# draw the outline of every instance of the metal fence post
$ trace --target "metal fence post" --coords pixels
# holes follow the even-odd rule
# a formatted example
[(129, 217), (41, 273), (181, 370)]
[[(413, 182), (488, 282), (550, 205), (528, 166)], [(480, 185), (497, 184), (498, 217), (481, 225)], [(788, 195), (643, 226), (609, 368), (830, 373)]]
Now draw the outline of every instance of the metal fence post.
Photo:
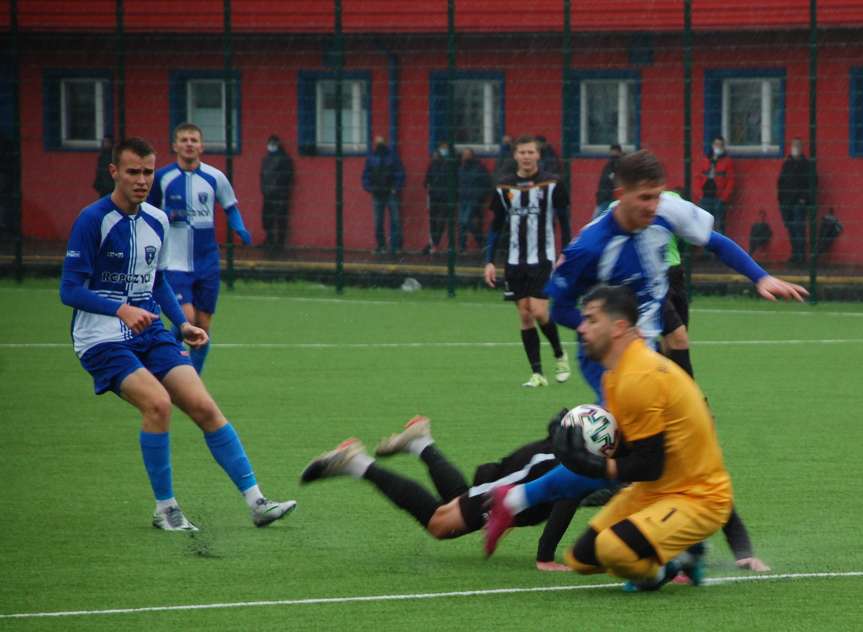
[(456, 239), (455, 230), (457, 162), (455, 152), (455, 137), (454, 86), (456, 67), (455, 12), (455, 0), (448, 0), (447, 49), (448, 64), (447, 69), (447, 87), (446, 100), (447, 142), (448, 148), (447, 163), (448, 185), (448, 232), (449, 240), (448, 263), (447, 292), (449, 297), (455, 297), (455, 273)]
[[(341, 295), (344, 290), (344, 236), (343, 215), (344, 211), (343, 170), (343, 124), (342, 117), (343, 95), (344, 47), (342, 24), (342, 9), (341, 0), (334, 0), (334, 37), (336, 84), (335, 101), (336, 116), (335, 121), (335, 162), (336, 256), (336, 292)], [(369, 144), (373, 139), (368, 139)]]
[(810, 160), (809, 187), (809, 234), (810, 258), (809, 301), (813, 304), (817, 303), (817, 263), (818, 251), (817, 228), (817, 190), (815, 178), (817, 171), (817, 65), (818, 48), (817, 27), (817, 0), (810, 0), (809, 6), (810, 12), (809, 47), (809, 135)]
[[(231, 0), (224, 0), (224, 17), (223, 40), (225, 94), (225, 159), (226, 175), (229, 181), (233, 183), (233, 107), (234, 95), (232, 71), (233, 59)], [(229, 225), (226, 232), (226, 283), (229, 290), (234, 288), (235, 275), (233, 231)]]

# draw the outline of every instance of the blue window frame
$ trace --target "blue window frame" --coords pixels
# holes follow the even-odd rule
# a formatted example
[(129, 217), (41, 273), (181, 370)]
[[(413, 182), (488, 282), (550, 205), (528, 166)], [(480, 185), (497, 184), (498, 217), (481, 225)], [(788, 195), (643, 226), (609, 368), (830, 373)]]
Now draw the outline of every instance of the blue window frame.
[(103, 137), (113, 135), (113, 115), (112, 71), (108, 69), (50, 69), (43, 72), (43, 93), (44, 143), (46, 150), (89, 151), (98, 151)]
[(849, 145), (850, 155), (856, 157), (863, 157), (863, 68), (852, 68), (850, 72), (850, 102), (849, 106), (850, 114), (850, 134)]
[(786, 70), (774, 69), (718, 69), (705, 71), (704, 152), (708, 153), (713, 138), (723, 135), (728, 153), (745, 157), (780, 157), (784, 155), (786, 84)]
[[(225, 72), (221, 70), (180, 70), (171, 73), (169, 81), (170, 136), (177, 125), (184, 122), (191, 122), (202, 129), (205, 147), (209, 153), (220, 153), (226, 150), (225, 112), (226, 92)], [(241, 88), (240, 73), (234, 70), (230, 75), (232, 82), (232, 153), (237, 154), (241, 152)]]
[(606, 156), (610, 145), (619, 143), (625, 151), (634, 151), (640, 144), (641, 79), (638, 70), (575, 70), (570, 73), (567, 92), (564, 96), (568, 101), (565, 111), (569, 113), (569, 120), (563, 120), (564, 143), (568, 144), (570, 156)]
[[(454, 134), (456, 148), (472, 148), (477, 155), (497, 155), (504, 132), (505, 118), (505, 84), (504, 73), (499, 71), (458, 71), (455, 75), (453, 90), (454, 104)], [(447, 140), (447, 87), (448, 71), (435, 71), (430, 73), (429, 130), (429, 147), (431, 152)]]
[[(332, 155), (335, 151), (336, 104), (335, 100), (336, 84), (336, 73), (331, 71), (300, 71), (298, 77), (298, 152), (305, 155)], [(368, 151), (371, 134), (371, 71), (350, 71), (343, 73), (342, 96), (343, 153), (347, 155), (362, 155)]]

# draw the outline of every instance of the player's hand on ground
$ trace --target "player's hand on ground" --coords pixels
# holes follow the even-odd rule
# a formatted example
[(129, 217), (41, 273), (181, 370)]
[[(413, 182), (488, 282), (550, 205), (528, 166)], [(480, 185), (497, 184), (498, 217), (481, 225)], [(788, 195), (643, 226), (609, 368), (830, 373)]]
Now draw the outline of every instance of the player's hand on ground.
[(756, 288), (760, 296), (768, 300), (774, 301), (778, 298), (793, 299), (803, 303), (805, 297), (809, 296), (809, 292), (802, 286), (786, 282), (773, 276), (768, 275), (758, 281)]
[(749, 557), (736, 560), (736, 566), (741, 569), (754, 571), (755, 572), (768, 572), (772, 569), (757, 557)]
[(182, 332), (184, 342), (195, 348), (205, 345), (209, 340), (207, 332), (203, 329), (186, 322), (181, 327), (181, 334)]
[(134, 333), (139, 334), (145, 330), (154, 320), (158, 319), (159, 316), (147, 310), (124, 303), (120, 307), (117, 311), (116, 314), (130, 330), (131, 329)]
[(550, 572), (572, 572), (572, 569), (564, 564), (562, 564), (552, 561), (537, 561), (536, 566), (537, 570), (541, 571)]
[(494, 288), (496, 283), (496, 269), (493, 263), (487, 263), (484, 269), (484, 279), (486, 284), (490, 287)]

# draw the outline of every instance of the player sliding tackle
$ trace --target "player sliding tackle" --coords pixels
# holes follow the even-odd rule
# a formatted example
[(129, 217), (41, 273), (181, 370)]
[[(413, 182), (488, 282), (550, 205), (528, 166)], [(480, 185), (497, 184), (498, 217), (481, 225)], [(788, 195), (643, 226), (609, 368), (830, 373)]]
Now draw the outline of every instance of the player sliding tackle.
[[(433, 495), (418, 483), (381, 466), (367, 454), (358, 439), (348, 439), (335, 449), (314, 459), (302, 473), (301, 482), (308, 483), (329, 477), (348, 476), (368, 481), (397, 506), (414, 517), (427, 532), (437, 539), (455, 538), (481, 529), (485, 521), (488, 492), (503, 484), (533, 480), (557, 466), (552, 450), (550, 434), (535, 442), (523, 445), (497, 462), (487, 463), (477, 467), (472, 485), (468, 484), (463, 474), (444, 457), (432, 438), (429, 418), (417, 416), (407, 422), (403, 431), (382, 440), (375, 451), (377, 457), (387, 457), (400, 453), (409, 453), (419, 457), (425, 464), (439, 496)], [(536, 565), (542, 571), (569, 570), (566, 566), (554, 562), (554, 552), (582, 498), (609, 483), (573, 475), (579, 482), (568, 487), (569, 496), (557, 502), (539, 503), (513, 520), (513, 526), (529, 526), (548, 521), (539, 541)], [(558, 427), (566, 408), (549, 421), (549, 430)]]
[[(577, 327), (586, 356), (604, 366), (603, 392), (608, 409), (616, 419), (624, 444), (612, 458), (588, 452), (581, 430), (576, 425), (558, 429), (553, 440), (555, 454), (564, 466), (547, 475), (599, 478), (632, 483), (621, 491), (590, 521), (589, 527), (565, 556), (568, 565), (582, 574), (607, 572), (628, 580), (624, 588), (631, 591), (656, 590), (683, 570), (696, 586), (701, 583), (702, 569), (699, 551), (691, 549), (720, 529), (731, 513), (733, 502), (731, 478), (725, 469), (712, 418), (699, 387), (681, 368), (648, 347), (637, 328), (639, 307), (632, 291), (625, 286), (598, 286), (585, 295), (582, 323)], [(541, 481), (535, 481), (512, 491), (503, 486), (494, 491), (487, 529), (486, 552), (491, 555), (498, 541), (519, 513), (540, 495), (531, 488)]]

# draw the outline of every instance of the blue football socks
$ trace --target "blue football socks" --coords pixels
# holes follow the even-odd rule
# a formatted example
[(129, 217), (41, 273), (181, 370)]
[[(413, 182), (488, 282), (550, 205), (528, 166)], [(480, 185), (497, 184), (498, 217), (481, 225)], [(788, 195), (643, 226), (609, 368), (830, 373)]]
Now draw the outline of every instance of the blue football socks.
[(200, 347), (190, 349), (190, 357), (194, 368), (199, 375), (202, 373), (204, 363), (210, 348), (210, 342)]
[(257, 484), (256, 478), (239, 437), (229, 422), (218, 430), (204, 435), (207, 444), (214, 458), (230, 477), (240, 492), (244, 492)]
[(170, 450), (170, 438), (168, 432), (160, 433), (152, 433), (140, 431), (140, 444), (144, 463), (155, 497), (157, 501), (166, 500), (173, 498), (171, 455)]
[(534, 506), (541, 503), (570, 499), (578, 500), (599, 489), (610, 487), (614, 484), (606, 480), (588, 478), (572, 472), (562, 465), (559, 465), (542, 476), (525, 484), (524, 489), (528, 506)]

